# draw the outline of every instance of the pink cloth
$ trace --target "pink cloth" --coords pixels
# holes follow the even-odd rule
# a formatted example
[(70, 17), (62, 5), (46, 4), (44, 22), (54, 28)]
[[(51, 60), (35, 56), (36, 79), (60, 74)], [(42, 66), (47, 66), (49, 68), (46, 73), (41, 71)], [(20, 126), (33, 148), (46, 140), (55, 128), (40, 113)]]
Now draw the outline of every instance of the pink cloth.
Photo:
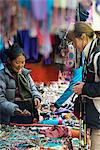
[(53, 126), (50, 130), (49, 128), (46, 130), (40, 130), (40, 134), (45, 134), (46, 137), (53, 138), (66, 137), (67, 137), (69, 132), (68, 130), (69, 129), (64, 126)]

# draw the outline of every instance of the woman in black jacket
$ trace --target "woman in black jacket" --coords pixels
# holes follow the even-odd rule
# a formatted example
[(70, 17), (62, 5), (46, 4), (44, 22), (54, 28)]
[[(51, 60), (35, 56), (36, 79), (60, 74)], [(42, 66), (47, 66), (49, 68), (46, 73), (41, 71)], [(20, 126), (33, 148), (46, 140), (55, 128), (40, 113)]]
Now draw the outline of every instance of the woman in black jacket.
[(100, 150), (100, 39), (98, 38), (94, 38), (95, 34), (94, 30), (91, 27), (91, 26), (84, 22), (77, 22), (76, 24), (75, 22), (75, 27), (73, 33), (75, 38), (73, 41), (74, 46), (81, 52), (84, 53), (85, 59), (84, 63), (83, 78), (83, 82), (78, 82), (73, 88), (73, 92), (77, 94), (82, 96), (86, 103), (85, 106), (86, 118), (87, 126), (92, 129), (91, 141), (91, 150)]

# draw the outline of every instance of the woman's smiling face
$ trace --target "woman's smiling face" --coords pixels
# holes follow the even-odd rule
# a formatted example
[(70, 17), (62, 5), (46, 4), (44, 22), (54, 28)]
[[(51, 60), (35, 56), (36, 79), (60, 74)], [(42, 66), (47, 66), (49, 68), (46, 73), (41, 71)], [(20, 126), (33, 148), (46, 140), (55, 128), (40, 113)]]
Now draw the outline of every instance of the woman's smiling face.
[(10, 60), (10, 64), (12, 68), (15, 72), (19, 72), (25, 65), (25, 56), (22, 54), (20, 55), (15, 59), (11, 61)]

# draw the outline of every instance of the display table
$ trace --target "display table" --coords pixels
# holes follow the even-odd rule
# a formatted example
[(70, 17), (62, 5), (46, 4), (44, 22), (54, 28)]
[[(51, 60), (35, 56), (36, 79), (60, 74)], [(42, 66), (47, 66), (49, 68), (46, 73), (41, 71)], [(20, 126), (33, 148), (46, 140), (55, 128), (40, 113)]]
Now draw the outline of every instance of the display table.
[[(71, 135), (70, 137), (68, 132), (66, 137), (63, 134), (63, 136), (56, 138), (52, 138), (45, 136), (46, 135), (40, 132), (47, 131), (47, 130), (49, 131), (53, 128), (55, 128), (54, 126), (50, 125), (37, 124), (25, 125), (19, 124), (21, 125), (16, 124), (18, 125), (2, 125), (0, 131), (0, 149), (5, 150), (39, 150), (65, 150), (71, 150), (73, 140), (75, 144), (75, 138), (72, 139)], [(58, 128), (61, 133), (61, 126), (56, 126), (56, 129)], [(53, 132), (55, 131), (53, 130), (52, 130)], [(78, 142), (77, 139), (76, 142)]]

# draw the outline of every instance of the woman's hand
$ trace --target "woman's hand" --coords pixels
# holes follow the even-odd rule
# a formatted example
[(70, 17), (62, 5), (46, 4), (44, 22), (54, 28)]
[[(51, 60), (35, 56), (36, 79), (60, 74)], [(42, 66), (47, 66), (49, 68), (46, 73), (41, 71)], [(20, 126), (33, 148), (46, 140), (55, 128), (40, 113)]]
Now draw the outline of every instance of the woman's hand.
[(39, 99), (38, 98), (34, 98), (34, 100), (35, 108), (39, 108), (41, 104)]
[(23, 115), (26, 116), (30, 116), (31, 114), (28, 110), (24, 109), (26, 110), (23, 110)]
[(29, 116), (32, 114), (27, 110), (26, 109), (24, 110), (23, 111), (18, 108), (16, 108), (15, 112), (15, 116), (16, 115)]
[(77, 94), (77, 95), (82, 94), (82, 90), (85, 83), (83, 82), (78, 82), (73, 86), (72, 91)]

